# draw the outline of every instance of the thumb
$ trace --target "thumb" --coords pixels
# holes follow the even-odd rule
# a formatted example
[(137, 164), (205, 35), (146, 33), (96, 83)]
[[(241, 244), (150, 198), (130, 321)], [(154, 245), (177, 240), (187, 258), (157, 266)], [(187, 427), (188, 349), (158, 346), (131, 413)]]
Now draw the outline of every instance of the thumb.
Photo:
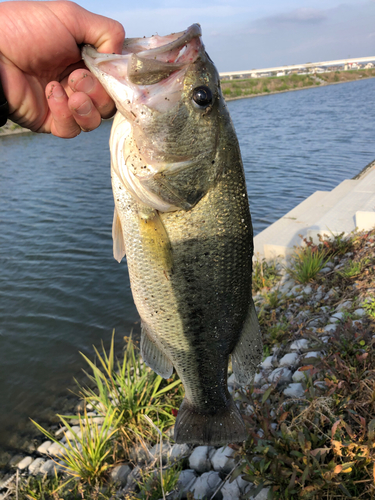
[(77, 44), (87, 43), (93, 45), (99, 52), (108, 53), (121, 53), (125, 35), (124, 27), (118, 22), (112, 19), (92, 13), (76, 4), (72, 2), (62, 2), (48, 2), (48, 7), (59, 17), (75, 38)]

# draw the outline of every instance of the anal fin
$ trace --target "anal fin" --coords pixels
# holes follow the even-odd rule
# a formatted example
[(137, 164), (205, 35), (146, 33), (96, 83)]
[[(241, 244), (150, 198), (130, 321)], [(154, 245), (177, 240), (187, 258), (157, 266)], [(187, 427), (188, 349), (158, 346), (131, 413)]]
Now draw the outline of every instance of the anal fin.
[(166, 379), (170, 378), (173, 373), (173, 366), (171, 362), (167, 357), (151, 339), (147, 333), (147, 329), (144, 324), (142, 324), (141, 333), (141, 355), (145, 363), (160, 376)]
[(252, 298), (243, 328), (241, 336), (232, 354), (232, 365), (234, 374), (236, 379), (239, 384), (244, 385), (251, 383), (255, 374), (257, 367), (261, 361), (263, 351), (261, 333), (255, 308)]

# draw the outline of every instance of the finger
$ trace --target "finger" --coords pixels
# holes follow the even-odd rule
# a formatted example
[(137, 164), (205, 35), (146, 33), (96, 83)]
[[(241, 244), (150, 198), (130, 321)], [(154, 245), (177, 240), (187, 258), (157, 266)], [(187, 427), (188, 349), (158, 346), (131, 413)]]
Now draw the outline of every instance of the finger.
[(95, 46), (98, 51), (106, 53), (121, 53), (122, 46), (125, 36), (124, 28), (120, 23), (109, 18), (92, 13), (72, 2), (47, 2), (48, 8), (54, 12), (58, 18), (64, 19), (64, 24), (69, 27), (69, 31), (74, 35), (77, 44), (87, 43)]
[(68, 103), (69, 108), (76, 123), (77, 123), (81, 130), (85, 131), (89, 131), (93, 130), (98, 127), (101, 123), (102, 118), (99, 112), (94, 105), (92, 101), (88, 95), (82, 92), (75, 93), (69, 98)]
[(68, 80), (69, 88), (67, 91), (68, 95), (71, 95), (69, 91), (70, 89), (74, 92), (83, 92), (89, 96), (95, 107), (103, 118), (110, 118), (114, 114), (116, 110), (114, 102), (113, 102), (97, 79), (86, 69), (78, 69), (70, 75)]
[(77, 136), (81, 131), (80, 127), (75, 120), (68, 105), (68, 98), (63, 88), (57, 81), (48, 83), (46, 90), (46, 96), (51, 115), (51, 121), (50, 128), (53, 135), (64, 138), (71, 138)]

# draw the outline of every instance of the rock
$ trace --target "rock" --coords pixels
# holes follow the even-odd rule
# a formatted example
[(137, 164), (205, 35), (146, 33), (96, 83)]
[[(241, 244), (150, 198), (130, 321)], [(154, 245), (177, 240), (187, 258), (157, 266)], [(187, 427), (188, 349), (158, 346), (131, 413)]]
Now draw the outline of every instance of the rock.
[(269, 486), (268, 488), (263, 488), (254, 498), (254, 500), (267, 500), (269, 490), (270, 490)]
[(245, 489), (250, 483), (245, 481), (239, 476), (233, 481), (227, 480), (223, 486), (221, 492), (223, 496), (223, 500), (235, 500), (240, 498), (243, 494)]
[(357, 327), (363, 324), (362, 320), (354, 320), (353, 322), (353, 326)]
[(191, 449), (189, 445), (185, 443), (183, 444), (174, 444), (171, 449), (169, 457), (170, 462), (171, 461), (178, 461), (184, 458), (184, 457), (188, 457), (191, 453)]
[(35, 475), (39, 473), (42, 466), (46, 461), (45, 459), (41, 458), (37, 458), (30, 464), (28, 469), (29, 469), (30, 474)]
[[(135, 488), (141, 479), (142, 470), (140, 466), (137, 465), (131, 472), (128, 476), (127, 480), (127, 484), (125, 488), (124, 489), (124, 493), (131, 491)], [(126, 498), (126, 494), (125, 493), (125, 498)]]
[(321, 292), (317, 292), (314, 296), (315, 301), (318, 302), (323, 298), (323, 293)]
[(324, 332), (332, 332), (336, 331), (338, 325), (336, 324), (329, 324), (324, 327)]
[(33, 462), (33, 458), (29, 456), (28, 456), (23, 459), (17, 464), (17, 468), (20, 470), (23, 470), (27, 468)]
[(214, 493), (217, 489), (222, 481), (220, 477), (218, 472), (210, 471), (212, 472), (207, 472), (202, 474), (195, 482), (191, 490), (193, 493), (193, 498), (196, 499), (211, 498)]
[(334, 289), (332, 289), (328, 291), (324, 297), (324, 301), (326, 301), (335, 296), (335, 292), (336, 293)]
[(79, 425), (75, 425), (70, 427), (72, 428), (66, 431), (65, 432), (65, 438), (69, 439), (71, 441), (76, 439), (74, 435), (75, 434), (76, 434), (78, 438), (82, 437), (81, 429)]
[(281, 284), (279, 291), (282, 293), (287, 293), (294, 285), (294, 281), (295, 280), (289, 279), (287, 280)]
[(214, 470), (218, 472), (222, 471), (226, 474), (230, 473), (233, 468), (235, 464), (234, 460), (232, 457), (234, 453), (234, 450), (228, 446), (225, 446), (218, 449), (211, 458), (211, 462)]
[(325, 382), (323, 381), (315, 381), (314, 384), (315, 387), (317, 387), (322, 390), (326, 390), (327, 388), (327, 386)]
[(299, 294), (302, 290), (302, 286), (300, 285), (296, 285), (291, 289), (290, 293), (294, 295)]
[(61, 471), (61, 468), (57, 466), (57, 465), (52, 459), (45, 461), (41, 466), (39, 470), (39, 473), (43, 475), (47, 474), (49, 476), (54, 476), (55, 474), (55, 468), (58, 473), (60, 469)]
[(298, 354), (294, 352), (295, 353), (290, 353), (283, 356), (279, 361), (279, 366), (282, 367), (293, 367), (293, 368), (297, 366), (299, 361), (299, 356)]
[(329, 320), (331, 323), (335, 323), (341, 321), (343, 319), (344, 315), (344, 313), (340, 312), (336, 312), (331, 316)]
[(352, 302), (349, 300), (338, 305), (338, 307), (336, 309), (337, 312), (339, 312), (350, 309)]
[(122, 485), (120, 486), (125, 486), (129, 475), (131, 472), (131, 468), (127, 465), (119, 465), (115, 467), (114, 467), (110, 474), (111, 480), (116, 483), (120, 483)]
[(194, 449), (193, 453), (189, 456), (189, 465), (191, 469), (193, 469), (200, 474), (207, 472), (211, 470), (211, 458), (215, 452), (215, 448), (212, 446), (199, 446)]
[(323, 357), (323, 353), (319, 351), (313, 351), (306, 353), (304, 357), (304, 361), (307, 361), (313, 359), (320, 359)]
[(301, 398), (305, 396), (305, 391), (303, 386), (301, 383), (297, 382), (298, 383), (293, 383), (289, 384), (287, 388), (283, 391), (283, 394), (288, 397), (297, 398)]
[(192, 488), (198, 476), (195, 470), (190, 469), (186, 469), (182, 471), (181, 472), (178, 480), (177, 487), (178, 493), (181, 498), (186, 498), (188, 492), (192, 491)]
[(14, 467), (23, 460), (24, 456), (25, 455), (16, 454), (18, 455), (13, 456), (10, 460), (8, 464), (10, 467)]
[(322, 320), (320, 318), (316, 318), (309, 322), (308, 327), (310, 329), (312, 329), (320, 326), (322, 322)]
[(267, 372), (263, 371), (259, 371), (261, 372), (255, 374), (254, 379), (254, 384), (257, 385), (261, 385), (266, 382)]
[(308, 374), (308, 371), (304, 371), (296, 370), (293, 375), (292, 378), (293, 382), (296, 383), (306, 380), (305, 373)]
[(330, 307), (328, 306), (321, 306), (320, 310), (324, 313), (329, 313), (330, 309)]
[(167, 441), (163, 441), (161, 447), (159, 442), (151, 448), (150, 453), (154, 458), (159, 459), (160, 457), (160, 450), (161, 452), (162, 460), (163, 464), (166, 464), (170, 455), (171, 447), (170, 443)]
[(309, 348), (309, 343), (307, 339), (300, 339), (295, 341), (291, 344), (290, 349), (293, 351), (301, 351)]
[(42, 454), (47, 454), (48, 450), (48, 448), (52, 445), (52, 441), (44, 441), (37, 449), (37, 451)]
[(329, 336), (324, 336), (320, 338), (320, 341), (324, 343), (328, 343), (331, 337)]
[(325, 263), (325, 267), (327, 267), (331, 269), (333, 269), (335, 265), (333, 262), (330, 261)]
[(153, 458), (147, 446), (143, 446), (139, 444), (134, 446), (133, 446), (130, 452), (130, 460), (135, 463), (142, 464), (149, 462)]
[(332, 271), (332, 269), (331, 268), (326, 266), (327, 267), (322, 268), (319, 272), (322, 274), (326, 274)]
[(284, 367), (282, 367), (274, 370), (269, 376), (269, 381), (272, 383), (276, 382), (278, 383), (291, 382), (292, 380), (292, 371)]
[(64, 447), (59, 443), (54, 442), (48, 449), (47, 451), (48, 455), (55, 456), (60, 456), (64, 454), (65, 452)]
[(254, 408), (253, 406), (249, 404), (249, 406), (248, 404), (244, 410), (244, 414), (248, 416), (252, 415), (254, 412)]
[(366, 315), (366, 311), (362, 308), (358, 308), (360, 309), (356, 309), (353, 313), (353, 315), (358, 317), (362, 317)]
[(303, 289), (303, 293), (307, 294), (311, 294), (313, 291), (312, 287), (309, 285), (308, 285)]
[(272, 365), (273, 356), (269, 356), (265, 358), (265, 359), (261, 364), (262, 369), (273, 369), (273, 363)]

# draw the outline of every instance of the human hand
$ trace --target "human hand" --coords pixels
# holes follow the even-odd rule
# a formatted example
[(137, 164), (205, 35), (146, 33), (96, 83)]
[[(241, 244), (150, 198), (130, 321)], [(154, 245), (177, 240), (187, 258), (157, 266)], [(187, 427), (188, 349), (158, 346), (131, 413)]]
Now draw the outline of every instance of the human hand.
[(66, 1), (13, 1), (0, 3), (0, 18), (3, 26), (0, 32), (0, 78), (9, 106), (9, 118), (20, 125), (34, 131), (50, 133), (63, 138), (75, 137), (82, 131), (92, 130), (100, 125), (101, 118), (110, 118), (114, 113), (115, 107), (113, 102), (93, 75), (86, 69), (82, 60), (79, 45), (85, 43), (94, 45), (99, 52), (120, 53), (124, 38), (124, 30), (119, 22), (91, 13), (74, 3)]

